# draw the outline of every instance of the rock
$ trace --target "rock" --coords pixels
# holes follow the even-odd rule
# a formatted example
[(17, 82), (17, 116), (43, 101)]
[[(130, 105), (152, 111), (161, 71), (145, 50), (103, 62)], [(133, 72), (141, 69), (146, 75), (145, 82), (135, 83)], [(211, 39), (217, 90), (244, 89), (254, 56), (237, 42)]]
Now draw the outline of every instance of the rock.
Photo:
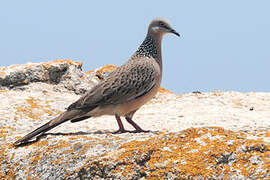
[[(60, 60), (62, 59), (45, 63), (29, 63), (25, 65), (15, 65), (7, 67), (0, 67), (0, 89), (19, 89), (18, 87), (29, 84), (35, 82), (40, 82), (52, 84), (65, 87), (68, 90), (74, 91), (75, 93), (80, 94), (84, 93), (86, 90), (91, 88), (95, 84), (91, 81), (91, 77), (81, 71), (82, 63), (77, 62), (70, 60)], [(53, 88), (60, 89), (57, 86)], [(87, 84), (88, 88), (85, 87)]]
[[(218, 127), (210, 128), (192, 128), (175, 133), (161, 133), (144, 141), (135, 140), (122, 144), (114, 154), (109, 153), (101, 157), (97, 157), (92, 159), (88, 159), (86, 164), (77, 171), (71, 173), (69, 178), (74, 179), (81, 177), (84, 179), (97, 178), (103, 178), (120, 179), (125, 176), (125, 179), (133, 179), (146, 178), (159, 179), (162, 177), (166, 179), (192, 179), (196, 178), (205, 179), (231, 179), (264, 178), (269, 177), (269, 163), (267, 163), (267, 158), (269, 161), (269, 131), (261, 131), (260, 140), (249, 139), (247, 136), (252, 136), (257, 137), (257, 133), (239, 131), (235, 132)], [(261, 140), (264, 138), (268, 139), (268, 141)]]
[[(218, 91), (214, 92), (200, 92), (178, 95), (161, 88), (157, 96), (138, 111), (133, 119), (144, 129), (150, 129), (151, 133), (132, 134), (128, 133), (115, 135), (110, 132), (117, 130), (117, 124), (114, 117), (106, 116), (90, 119), (77, 123), (65, 123), (43, 135), (22, 147), (15, 148), (11, 143), (63, 112), (68, 105), (76, 100), (96, 83), (103, 79), (107, 74), (118, 67), (107, 65), (101, 68), (86, 72), (81, 71), (82, 64), (69, 60), (58, 60), (50, 62), (11, 66), (0, 68), (0, 179), (124, 179), (170, 179), (266, 179), (270, 177), (270, 93), (251, 92), (247, 93)], [(124, 124), (128, 129), (132, 129), (125, 121)]]

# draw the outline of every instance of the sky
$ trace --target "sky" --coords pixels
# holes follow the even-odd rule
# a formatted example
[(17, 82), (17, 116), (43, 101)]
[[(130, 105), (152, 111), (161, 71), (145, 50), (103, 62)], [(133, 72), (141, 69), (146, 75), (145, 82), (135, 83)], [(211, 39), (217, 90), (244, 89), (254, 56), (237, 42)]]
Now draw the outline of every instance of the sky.
[(255, 1), (249, 0), (228, 0), (224, 1), (208, 0), (179, 1), (150, 0), (122, 1), (56, 0), (37, 1), (32, 0), (16, 1), (0, 1), (0, 66), (8, 66), (14, 64), (24, 64), (30, 62), (41, 62), (59, 59), (70, 59), (82, 62), (84, 72), (108, 64), (122, 65), (135, 52), (144, 39), (147, 31), (148, 24), (156, 17), (164, 17), (169, 19), (173, 27), (181, 34), (181, 38), (170, 34), (165, 36), (162, 43), (163, 69), (163, 75), (162, 86), (174, 92), (181, 94), (196, 91), (206, 92), (219, 90), (248, 92), (252, 91), (263, 92), (269, 92), (270, 86), (270, 1), (266, 0)]

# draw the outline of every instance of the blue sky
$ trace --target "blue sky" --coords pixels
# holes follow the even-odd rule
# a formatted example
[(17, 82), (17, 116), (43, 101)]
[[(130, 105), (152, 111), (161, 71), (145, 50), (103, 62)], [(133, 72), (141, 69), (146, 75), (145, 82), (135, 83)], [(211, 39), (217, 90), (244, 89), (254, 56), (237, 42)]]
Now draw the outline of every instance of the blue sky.
[(143, 40), (145, 36), (149, 22), (156, 17), (167, 17), (173, 26), (182, 36), (181, 38), (171, 35), (164, 36), (163, 45), (163, 86), (177, 93), (186, 93), (194, 91), (212, 91), (219, 90), (248, 92), (253, 91), (263, 91), (268, 92), (270, 88), (270, 78), (269, 74), (270, 64), (270, 1), (233, 0), (221, 1), (208, 0), (202, 1), (162, 1), (154, 0), (145, 1), (141, 0), (131, 1), (81, 1), (62, 0), (54, 1), (50, 0), (44, 1), (0, 1), (0, 20), (1, 24), (0, 33), (0, 66), (7, 66), (13, 64), (23, 64), (29, 62), (39, 62), (52, 60), (60, 58), (65, 59), (71, 59), (83, 62), (85, 71), (109, 64), (121, 65), (132, 55)]

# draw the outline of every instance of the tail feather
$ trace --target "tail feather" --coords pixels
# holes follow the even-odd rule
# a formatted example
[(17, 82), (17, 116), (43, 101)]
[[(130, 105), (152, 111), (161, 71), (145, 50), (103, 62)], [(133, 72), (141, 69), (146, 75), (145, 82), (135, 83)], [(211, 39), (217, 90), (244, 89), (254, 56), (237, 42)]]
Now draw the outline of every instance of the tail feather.
[(69, 120), (74, 118), (77, 114), (78, 116), (78, 112), (74, 111), (67, 111), (45, 124), (28, 134), (19, 140), (14, 143), (14, 145), (18, 145), (22, 143), (26, 142), (30, 139), (42, 133), (44, 133), (63, 123)]
[(79, 122), (89, 118), (92, 116), (84, 116), (79, 118), (73, 119), (72, 118), (71, 123)]

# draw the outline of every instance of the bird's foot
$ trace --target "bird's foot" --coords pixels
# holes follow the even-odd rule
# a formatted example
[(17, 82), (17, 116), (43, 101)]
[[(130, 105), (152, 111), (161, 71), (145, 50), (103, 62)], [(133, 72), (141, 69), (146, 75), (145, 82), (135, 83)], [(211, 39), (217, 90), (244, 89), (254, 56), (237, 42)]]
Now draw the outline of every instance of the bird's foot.
[(120, 134), (130, 132), (130, 131), (124, 129), (120, 129), (112, 133), (115, 134)]
[(137, 129), (133, 131), (130, 131), (130, 133), (147, 133), (151, 131), (149, 130)]

